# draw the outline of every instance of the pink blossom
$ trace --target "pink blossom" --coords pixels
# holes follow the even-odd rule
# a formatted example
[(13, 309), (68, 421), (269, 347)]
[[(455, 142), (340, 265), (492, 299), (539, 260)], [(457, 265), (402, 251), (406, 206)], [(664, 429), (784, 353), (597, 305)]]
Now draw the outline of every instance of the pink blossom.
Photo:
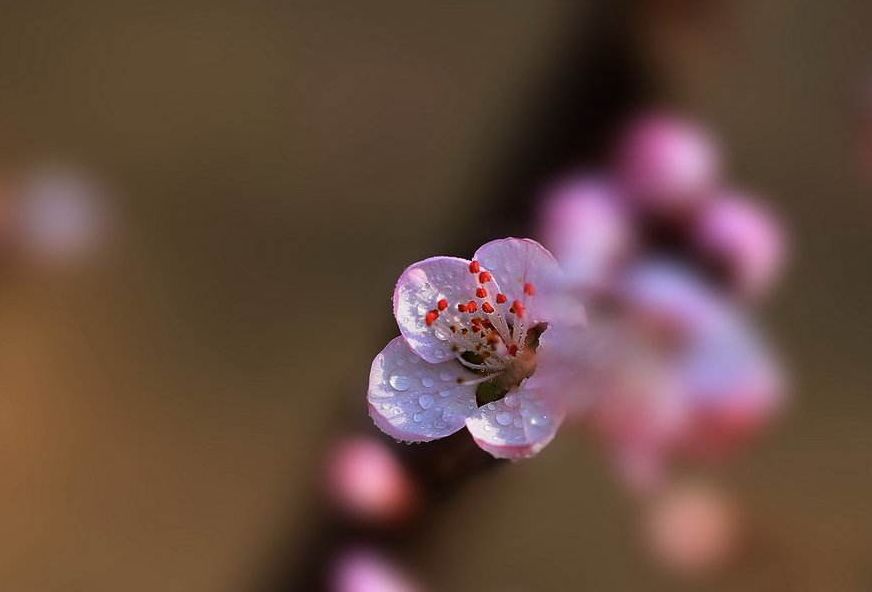
[(726, 192), (719, 195), (704, 207), (695, 225), (694, 238), (699, 249), (706, 255), (729, 272), (741, 293), (752, 297), (762, 295), (771, 288), (783, 267), (786, 251), (784, 233), (775, 215), (760, 202), (734, 192)]
[(583, 362), (584, 371), (578, 373), (579, 388), (563, 387), (575, 393), (587, 389), (588, 419), (610, 453), (623, 480), (635, 490), (644, 492), (659, 487), (675, 457), (716, 458), (728, 453), (767, 423), (782, 406), (784, 389), (781, 370), (775, 356), (737, 308), (680, 267), (654, 261), (631, 270), (615, 294), (617, 309), (613, 317), (593, 321), (583, 341), (565, 339), (563, 330), (554, 332), (562, 355)]
[(631, 124), (619, 143), (615, 167), (617, 175), (626, 191), (629, 199), (643, 210), (658, 215), (670, 216), (683, 213), (703, 199), (719, 180), (721, 169), (720, 150), (715, 140), (704, 127), (693, 122), (666, 113), (655, 113), (640, 118)]
[(565, 274), (574, 282), (589, 288), (600, 288), (609, 281), (619, 264), (628, 257), (633, 248), (634, 236), (629, 214), (624, 208), (613, 184), (601, 179), (586, 177), (573, 177), (558, 184), (550, 190), (540, 209), (540, 237), (561, 263)]
[(348, 550), (342, 555), (338, 557), (333, 566), (329, 589), (333, 592), (421, 592), (422, 588), (403, 570), (392, 561), (375, 550), (364, 548)]
[(367, 521), (391, 521), (405, 518), (415, 505), (416, 497), (415, 487), (399, 461), (386, 445), (374, 438), (360, 436), (344, 439), (333, 450), (328, 460), (326, 480), (327, 492), (341, 508), (353, 515)]
[(556, 261), (546, 249), (533, 240), (509, 238), (488, 242), (469, 260), (452, 257), (434, 257), (411, 265), (402, 273), (393, 295), (393, 309), (401, 335), (390, 342), (372, 362), (368, 395), (370, 414), (377, 426), (390, 436), (405, 442), (421, 442), (446, 437), (466, 426), (479, 446), (497, 458), (521, 458), (535, 455), (552, 440), (565, 414), (561, 401), (543, 386), (547, 377), (536, 371), (539, 360), (547, 354), (548, 308), (545, 299), (559, 271)]
[(736, 554), (740, 544), (742, 520), (736, 502), (729, 496), (710, 487), (696, 484), (684, 484), (673, 487), (654, 501), (648, 509), (645, 525), (645, 540), (652, 555), (658, 562), (678, 575), (689, 577), (699, 576), (722, 567)]

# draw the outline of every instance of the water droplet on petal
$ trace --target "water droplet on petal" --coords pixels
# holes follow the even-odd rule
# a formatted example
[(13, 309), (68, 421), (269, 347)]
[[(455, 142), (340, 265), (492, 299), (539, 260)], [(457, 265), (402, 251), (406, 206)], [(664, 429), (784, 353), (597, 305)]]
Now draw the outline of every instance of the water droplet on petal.
[(442, 390), (444, 391), (440, 391), (439, 394), (442, 397), (447, 397), (451, 395), (452, 394), (450, 390)]
[(422, 408), (427, 409), (429, 408), (434, 404), (434, 397), (428, 394), (424, 394), (419, 397), (419, 403)]
[(549, 421), (548, 415), (535, 415), (529, 419), (531, 425), (538, 426), (547, 424)]
[(442, 381), (450, 381), (454, 380), (454, 376), (451, 372), (443, 370), (444, 371), (441, 371), (439, 376)]
[(413, 416), (413, 420), (415, 423), (419, 423), (422, 421), (423, 415), (422, 413), (418, 412), (416, 412)]
[(497, 423), (503, 426), (507, 426), (513, 423), (513, 418), (511, 414), (507, 412), (501, 412), (496, 415), (496, 419)]
[(431, 377), (427, 376), (421, 377), (421, 381), (422, 385), (426, 388), (430, 388), (434, 385), (434, 381)]
[(506, 395), (504, 399), (505, 405), (512, 408), (516, 407), (520, 404), (517, 394), (511, 393)]
[(496, 407), (494, 403), (488, 403), (487, 405), (487, 409), (492, 411), (496, 409)]
[(389, 378), (389, 383), (395, 390), (400, 391), (405, 391), (409, 389), (411, 381), (407, 376), (399, 375), (394, 375)]

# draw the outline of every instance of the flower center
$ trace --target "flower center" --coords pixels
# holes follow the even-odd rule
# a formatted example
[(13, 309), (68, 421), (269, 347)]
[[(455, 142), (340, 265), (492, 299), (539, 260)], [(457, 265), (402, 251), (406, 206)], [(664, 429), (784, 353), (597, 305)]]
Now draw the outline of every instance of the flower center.
[(547, 327), (547, 323), (531, 323), (527, 312), (529, 300), (537, 294), (533, 283), (524, 283), (521, 297), (510, 301), (507, 295), (498, 291), (491, 273), (483, 268), (478, 261), (471, 261), (468, 270), (476, 279), (474, 292), (452, 302), (442, 295), (436, 300), (435, 306), (424, 314), (425, 325), (433, 330), (439, 338), (449, 341), (459, 364), (479, 376), (474, 379), (457, 382), (468, 385), (477, 385), (477, 399), (479, 406), (501, 399), (512, 389), (517, 387), (536, 370), (536, 351), (541, 335)]

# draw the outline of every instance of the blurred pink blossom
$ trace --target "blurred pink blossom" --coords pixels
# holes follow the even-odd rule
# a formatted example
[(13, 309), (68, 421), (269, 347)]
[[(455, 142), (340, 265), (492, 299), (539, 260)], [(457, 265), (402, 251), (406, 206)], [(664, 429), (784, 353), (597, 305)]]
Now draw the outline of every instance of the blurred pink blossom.
[(723, 192), (704, 206), (694, 229), (694, 239), (700, 251), (727, 271), (742, 294), (755, 297), (765, 294), (777, 280), (784, 263), (786, 251), (784, 233), (775, 215), (761, 202), (734, 192)]
[(638, 118), (630, 124), (618, 144), (615, 166), (616, 175), (629, 200), (645, 212), (667, 217), (685, 213), (705, 198), (709, 192), (719, 181), (721, 170), (720, 149), (714, 137), (701, 125), (668, 113), (653, 113)]
[(608, 181), (591, 177), (577, 176), (560, 182), (550, 190), (540, 208), (539, 235), (543, 242), (562, 263), (563, 270), (573, 282), (589, 288), (600, 288), (609, 281), (620, 263), (628, 257), (633, 248), (635, 238), (629, 215), (616, 192), (616, 188)]
[(737, 554), (741, 542), (742, 522), (737, 504), (731, 497), (711, 487), (698, 484), (678, 484), (654, 500), (649, 507), (644, 526), (644, 538), (650, 552), (658, 563), (678, 575), (688, 577), (698, 577), (724, 567)]
[(93, 256), (105, 239), (110, 226), (104, 190), (94, 178), (72, 168), (46, 167), (32, 172), (26, 175), (15, 198), (16, 235), (24, 254), (37, 263), (53, 266), (66, 265), (81, 262)]
[(480, 447), (498, 458), (523, 458), (536, 454), (553, 439), (565, 413), (560, 399), (548, 392), (536, 381), (543, 378), (536, 370), (538, 359), (548, 354), (543, 334), (548, 334), (547, 294), (559, 272), (555, 259), (545, 248), (533, 240), (509, 238), (488, 242), (469, 260), (452, 257), (434, 257), (411, 265), (402, 273), (393, 296), (394, 313), (402, 335), (391, 341), (372, 363), (368, 396), (370, 413), (377, 426), (394, 438), (412, 443), (443, 438), (466, 426)]
[(422, 592), (422, 588), (403, 570), (386, 557), (373, 549), (361, 548), (346, 551), (335, 560), (330, 579), (331, 592)]
[(416, 503), (416, 493), (414, 485), (397, 458), (387, 446), (375, 438), (361, 436), (344, 439), (336, 445), (328, 459), (326, 484), (328, 493), (338, 505), (348, 513), (363, 520), (380, 522), (395, 521), (406, 517), (413, 509)]

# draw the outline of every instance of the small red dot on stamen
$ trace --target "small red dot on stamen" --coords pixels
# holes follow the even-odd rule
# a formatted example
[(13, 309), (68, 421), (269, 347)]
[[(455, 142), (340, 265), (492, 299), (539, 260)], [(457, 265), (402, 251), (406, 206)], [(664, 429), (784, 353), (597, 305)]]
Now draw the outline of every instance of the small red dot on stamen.
[(425, 322), (427, 326), (431, 326), (439, 317), (439, 312), (436, 310), (431, 310), (426, 314), (425, 318)]
[(437, 307), (439, 311), (443, 311), (448, 308), (449, 303), (448, 303), (447, 299), (442, 298), (444, 299), (440, 299), (437, 303)]
[(462, 304), (458, 304), (457, 307), (458, 311), (463, 313), (467, 312), (467, 306), (468, 305), (460, 303)]
[(529, 296), (531, 296), (535, 295), (536, 291), (534, 284), (528, 282), (524, 284), (524, 293)]
[(500, 293), (496, 295), (496, 302), (499, 304), (503, 304), (508, 301), (507, 300), (507, 296), (504, 294)]
[(476, 297), (481, 298), (486, 298), (487, 296), (487, 292), (485, 288), (479, 287), (476, 291)]
[(480, 265), (478, 261), (472, 260), (469, 265), (469, 269), (470, 273), (472, 273), (476, 274), (480, 272)]
[(480, 273), (478, 278), (480, 283), (484, 284), (485, 283), (492, 281), (492, 276), (489, 272), (485, 271), (484, 271)]
[(512, 304), (512, 311), (518, 318), (523, 318), (525, 311), (525, 307), (523, 303), (519, 300), (515, 300)]
[(518, 346), (515, 344), (513, 344), (509, 346), (508, 351), (509, 355), (514, 356), (516, 356), (518, 351)]
[(494, 307), (488, 302), (484, 302), (482, 305), (482, 309), (484, 312), (489, 314), (494, 312)]
[(470, 301), (466, 304), (468, 312), (473, 313), (477, 311), (477, 303), (474, 301)]

